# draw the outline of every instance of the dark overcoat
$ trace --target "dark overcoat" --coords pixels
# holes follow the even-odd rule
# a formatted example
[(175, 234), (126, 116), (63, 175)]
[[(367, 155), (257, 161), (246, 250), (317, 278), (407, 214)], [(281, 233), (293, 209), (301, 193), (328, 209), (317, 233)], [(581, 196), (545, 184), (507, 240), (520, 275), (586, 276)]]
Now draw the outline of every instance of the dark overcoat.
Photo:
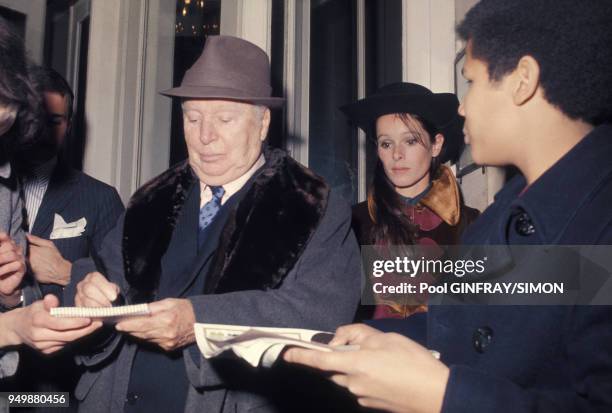
[[(427, 346), (441, 353), (443, 362), (451, 368), (442, 410), (447, 413), (468, 412), (612, 412), (612, 309), (607, 306), (441, 306), (431, 305), (428, 314)], [(464, 242), (471, 245), (597, 244), (612, 245), (612, 126), (604, 125), (595, 129), (527, 189), (524, 177), (516, 176), (497, 195), (495, 201), (465, 233)], [(524, 257), (508, 266), (508, 277), (528, 270), (520, 263), (529, 261)]]
[[(172, 168), (143, 187), (132, 198), (125, 215), (105, 240), (101, 257), (110, 279), (119, 285), (131, 303), (146, 302), (169, 296), (188, 298), (193, 306), (197, 322), (205, 323), (304, 328), (329, 331), (351, 321), (358, 303), (360, 286), (359, 249), (351, 229), (349, 207), (332, 192), (323, 180), (279, 150), (266, 152), (266, 163), (238, 194), (239, 202), (231, 197), (221, 210), (226, 214), (224, 220), (215, 219), (200, 250), (192, 243), (197, 231), (199, 189), (195, 208), (187, 208), (189, 195), (199, 184), (187, 162)], [(295, 379), (297, 375), (275, 376), (274, 369), (255, 369), (229, 358), (205, 360), (193, 345), (184, 348), (182, 359), (189, 382), (184, 406), (186, 412), (258, 412), (311, 410), (296, 402), (290, 409), (285, 405), (287, 392), (294, 391), (308, 396), (309, 389)], [(140, 351), (138, 343), (126, 336), (118, 335), (80, 360), (87, 369), (76, 390), (76, 396), (81, 401), (80, 410), (86, 412), (123, 412), (128, 393), (135, 354)], [(175, 392), (183, 390), (173, 386), (173, 377), (164, 371), (150, 372), (169, 384), (164, 391)], [(73, 278), (83, 277), (89, 269), (85, 261), (73, 268)], [(191, 259), (165, 259), (170, 252), (188, 257), (191, 250), (196, 251)], [(203, 288), (193, 294), (185, 293), (200, 282)], [(327, 400), (310, 400), (323, 407)], [(66, 298), (74, 297), (74, 289), (66, 293)]]

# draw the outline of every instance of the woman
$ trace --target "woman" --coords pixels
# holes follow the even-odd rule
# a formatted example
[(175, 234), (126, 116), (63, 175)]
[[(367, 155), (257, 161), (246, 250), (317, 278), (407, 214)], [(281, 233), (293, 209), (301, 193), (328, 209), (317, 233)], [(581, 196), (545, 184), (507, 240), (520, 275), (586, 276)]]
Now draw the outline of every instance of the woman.
[[(463, 147), (462, 119), (457, 112), (459, 102), (454, 94), (444, 93), (435, 94), (423, 86), (411, 83), (395, 83), (383, 87), (367, 98), (340, 108), (348, 117), (366, 132), (374, 131), (378, 158), (367, 200), (353, 207), (353, 226), (361, 245), (391, 246), (396, 245), (451, 245), (457, 243), (464, 228), (477, 217), (478, 211), (464, 205), (458, 185), (451, 170), (443, 164), (449, 161), (456, 162)], [(404, 318), (416, 312), (426, 311), (426, 306), (421, 304), (409, 305), (395, 299), (387, 301), (378, 296), (372, 318)], [(362, 309), (358, 318), (368, 318), (367, 309)]]

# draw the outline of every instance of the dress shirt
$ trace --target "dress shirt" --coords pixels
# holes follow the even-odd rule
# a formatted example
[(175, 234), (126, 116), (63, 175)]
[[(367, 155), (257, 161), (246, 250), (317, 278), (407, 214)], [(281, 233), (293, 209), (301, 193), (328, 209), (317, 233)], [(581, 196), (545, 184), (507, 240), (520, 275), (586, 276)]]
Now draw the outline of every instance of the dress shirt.
[(34, 169), (34, 171), (25, 178), (23, 183), (26, 209), (28, 220), (28, 227), (30, 231), (33, 227), (44, 196), (49, 184), (51, 176), (55, 167), (57, 164), (57, 159), (55, 157)]
[[(235, 180), (223, 185), (222, 186), (225, 192), (221, 200), (221, 205), (224, 205), (227, 200), (234, 194), (239, 191), (257, 170), (265, 164), (265, 159), (262, 153), (260, 156), (250, 169), (244, 174)], [(213, 195), (209, 185), (200, 182), (200, 208), (202, 208), (206, 203), (212, 199)]]

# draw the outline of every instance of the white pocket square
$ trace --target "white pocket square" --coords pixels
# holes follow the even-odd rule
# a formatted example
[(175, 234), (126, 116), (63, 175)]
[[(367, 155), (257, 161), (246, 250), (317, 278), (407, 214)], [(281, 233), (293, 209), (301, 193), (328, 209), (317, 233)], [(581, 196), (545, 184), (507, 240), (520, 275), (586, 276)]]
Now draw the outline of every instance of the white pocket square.
[(67, 223), (65, 221), (59, 214), (54, 214), (54, 220), (53, 229), (50, 236), (50, 239), (60, 239), (76, 237), (80, 236), (84, 232), (87, 222), (84, 217), (78, 220), (73, 222)]

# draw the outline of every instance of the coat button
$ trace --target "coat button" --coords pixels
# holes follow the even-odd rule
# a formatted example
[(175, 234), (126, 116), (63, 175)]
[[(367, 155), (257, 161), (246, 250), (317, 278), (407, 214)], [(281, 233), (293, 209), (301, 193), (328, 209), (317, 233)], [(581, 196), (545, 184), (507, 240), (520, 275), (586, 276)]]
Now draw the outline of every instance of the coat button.
[(526, 212), (521, 212), (518, 216), (515, 223), (515, 229), (517, 233), (523, 236), (527, 236), (531, 235), (535, 233), (535, 227), (529, 216)]
[(473, 335), (473, 345), (475, 349), (478, 353), (483, 353), (490, 344), (492, 340), (493, 336), (493, 331), (490, 327), (484, 326), (486, 327), (480, 327), (476, 329)]
[(139, 398), (138, 394), (137, 394), (133, 392), (128, 392), (126, 399), (126, 402), (131, 405), (135, 405), (137, 401)]

